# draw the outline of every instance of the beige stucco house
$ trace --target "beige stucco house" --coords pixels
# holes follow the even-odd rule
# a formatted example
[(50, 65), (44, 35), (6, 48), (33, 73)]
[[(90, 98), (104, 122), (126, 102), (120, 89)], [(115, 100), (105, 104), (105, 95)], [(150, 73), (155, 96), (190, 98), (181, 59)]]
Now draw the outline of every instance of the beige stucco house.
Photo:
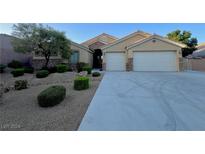
[(185, 47), (185, 45), (170, 40), (164, 37), (157, 35), (153, 35), (140, 31), (136, 31), (138, 32), (133, 33), (114, 42), (101, 48), (103, 55), (103, 66), (104, 70), (111, 71), (180, 71), (180, 59), (182, 56), (181, 48)]
[[(83, 62), (88, 63), (94, 68), (102, 68), (107, 71), (180, 71), (180, 59), (182, 58), (182, 54), (181, 49), (185, 47), (185, 45), (177, 42), (172, 41), (167, 38), (155, 34), (151, 34), (140, 31), (137, 31), (120, 39), (108, 34), (104, 33), (86, 41), (80, 44), (73, 42), (71, 42), (72, 55), (69, 63), (74, 64), (78, 62)], [(63, 60), (59, 57), (52, 57), (52, 63), (56, 63)], [(43, 57), (34, 56), (33, 60), (40, 59)]]

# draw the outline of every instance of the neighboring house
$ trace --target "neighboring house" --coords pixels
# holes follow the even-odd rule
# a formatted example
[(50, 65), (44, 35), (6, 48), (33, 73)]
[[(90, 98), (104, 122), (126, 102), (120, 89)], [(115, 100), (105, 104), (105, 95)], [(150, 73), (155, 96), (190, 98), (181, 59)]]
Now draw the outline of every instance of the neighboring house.
[(31, 59), (32, 59), (32, 55), (31, 54), (27, 54), (15, 52), (12, 46), (11, 42), (13, 37), (9, 35), (5, 34), (0, 34), (0, 64), (4, 64), (6, 65), (12, 61), (13, 60), (17, 60), (23, 63), (30, 63)]
[(192, 53), (191, 58), (205, 58), (205, 47), (203, 48), (201, 48), (197, 50)]
[(200, 49), (205, 48), (205, 41), (204, 43), (200, 43), (197, 47), (197, 49)]
[[(68, 63), (72, 65), (76, 65), (78, 62), (82, 62), (90, 64), (92, 67), (92, 56), (93, 54), (91, 50), (89, 50), (89, 48), (80, 44), (76, 43), (72, 41), (71, 42), (71, 47), (70, 45), (71, 51), (72, 51), (71, 56), (69, 60), (62, 59), (60, 56), (56, 55), (54, 55), (50, 57), (49, 66), (55, 66), (56, 64), (63, 63)], [(44, 57), (39, 55), (35, 53), (34, 53), (33, 57), (32, 64), (34, 68), (39, 69), (43, 67), (45, 63), (45, 59)]]
[(205, 58), (205, 43), (202, 43), (197, 46), (197, 50), (196, 50), (190, 55), (186, 57), (188, 58)]

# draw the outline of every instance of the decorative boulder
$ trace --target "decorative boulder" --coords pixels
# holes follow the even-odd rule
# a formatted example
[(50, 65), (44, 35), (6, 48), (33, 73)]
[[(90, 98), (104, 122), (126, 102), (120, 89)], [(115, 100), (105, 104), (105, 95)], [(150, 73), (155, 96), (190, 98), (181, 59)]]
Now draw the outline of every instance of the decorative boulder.
[(77, 74), (82, 77), (86, 77), (88, 73), (87, 71), (82, 71), (79, 73)]

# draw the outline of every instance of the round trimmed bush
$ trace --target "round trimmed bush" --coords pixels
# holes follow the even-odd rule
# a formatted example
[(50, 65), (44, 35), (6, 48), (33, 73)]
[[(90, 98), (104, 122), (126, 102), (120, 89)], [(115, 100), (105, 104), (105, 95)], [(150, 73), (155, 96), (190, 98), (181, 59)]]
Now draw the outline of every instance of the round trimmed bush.
[(73, 69), (70, 67), (69, 66), (67, 71), (69, 72), (73, 72)]
[(10, 73), (14, 76), (12, 77), (16, 77), (24, 75), (24, 69), (22, 68), (18, 68), (14, 70)]
[(16, 60), (12, 60), (8, 65), (8, 67), (13, 68), (22, 68), (23, 64), (22, 66), (22, 63)]
[(34, 71), (34, 68), (32, 67), (24, 67), (24, 73), (31, 73), (31, 75)]
[(82, 69), (82, 71), (87, 71), (88, 74), (91, 74), (92, 68), (89, 66), (84, 66)]
[(38, 96), (38, 98), (37, 96), (39, 106), (44, 107), (49, 107), (54, 106), (58, 104), (63, 101), (66, 95), (66, 88), (64, 86), (60, 86), (56, 85), (58, 86), (52, 86), (42, 91)]
[(0, 73), (3, 73), (5, 68), (6, 68), (6, 65), (2, 64), (0, 64)]
[(44, 66), (39, 70), (48, 70), (48, 67)]
[(57, 66), (56, 64), (57, 70), (58, 73), (63, 73), (68, 71), (68, 66), (64, 64), (58, 64)]
[(48, 76), (49, 75), (49, 71), (47, 70), (40, 70), (36, 72), (36, 77), (39, 78), (44, 78)]
[(89, 78), (87, 77), (77, 77), (74, 81), (74, 89), (77, 90), (82, 90), (90, 88), (89, 87)]
[(48, 69), (49, 73), (56, 73), (57, 71), (57, 67), (55, 66), (50, 67)]
[(97, 77), (101, 75), (99, 72), (93, 72), (92, 75), (93, 77)]

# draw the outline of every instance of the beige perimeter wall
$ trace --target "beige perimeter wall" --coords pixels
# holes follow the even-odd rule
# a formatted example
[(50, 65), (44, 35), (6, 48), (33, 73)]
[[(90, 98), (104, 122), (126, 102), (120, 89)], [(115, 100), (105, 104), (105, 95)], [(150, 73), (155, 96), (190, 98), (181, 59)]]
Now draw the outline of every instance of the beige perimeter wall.
[(182, 71), (190, 70), (197, 71), (205, 71), (205, 58), (201, 59), (191, 59), (183, 58), (181, 62), (181, 65)]

